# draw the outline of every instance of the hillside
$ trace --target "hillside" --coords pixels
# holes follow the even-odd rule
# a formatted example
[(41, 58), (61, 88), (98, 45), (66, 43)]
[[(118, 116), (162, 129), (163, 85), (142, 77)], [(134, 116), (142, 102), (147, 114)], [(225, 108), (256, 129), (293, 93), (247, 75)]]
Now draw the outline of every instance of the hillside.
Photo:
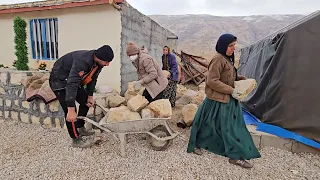
[(178, 50), (182, 50), (209, 58), (212, 54), (214, 52), (215, 44), (219, 36), (224, 33), (232, 33), (238, 37), (238, 49), (245, 46), (249, 45), (254, 42), (261, 39), (270, 34), (302, 18), (305, 15), (264, 15), (240, 17), (223, 17), (207, 15), (152, 15), (150, 17), (164, 27), (167, 28), (179, 36), (179, 41)]

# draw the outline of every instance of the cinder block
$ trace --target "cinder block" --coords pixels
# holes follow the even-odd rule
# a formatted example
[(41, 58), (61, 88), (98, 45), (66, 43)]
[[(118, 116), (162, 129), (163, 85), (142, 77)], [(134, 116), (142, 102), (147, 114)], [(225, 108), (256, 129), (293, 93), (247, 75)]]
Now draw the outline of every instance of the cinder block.
[(278, 136), (270, 135), (262, 135), (261, 138), (261, 146), (263, 147), (267, 146), (268, 147), (272, 147), (281, 149), (291, 151), (293, 143), (293, 140), (289, 139), (285, 139), (277, 137)]
[(296, 141), (294, 141), (293, 144), (292, 148), (292, 152), (297, 153), (307, 153), (320, 154), (320, 149), (317, 149), (313, 147), (309, 146), (306, 145)]

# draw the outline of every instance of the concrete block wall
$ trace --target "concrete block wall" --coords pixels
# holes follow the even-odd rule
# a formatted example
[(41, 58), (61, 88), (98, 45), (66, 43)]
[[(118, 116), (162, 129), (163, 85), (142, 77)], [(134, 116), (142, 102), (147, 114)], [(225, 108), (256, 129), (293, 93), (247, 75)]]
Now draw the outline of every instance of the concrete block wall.
[(167, 45), (173, 49), (177, 49), (177, 39), (168, 39), (169, 36), (177, 36), (165, 28), (164, 28), (147, 16), (144, 15), (134, 8), (130, 6), (123, 6), (121, 14), (121, 21), (122, 26), (121, 39), (121, 92), (122, 96), (127, 89), (127, 83), (131, 81), (137, 80), (137, 76), (136, 69), (128, 58), (126, 54), (126, 45), (128, 41), (134, 42), (140, 47), (145, 46), (148, 48), (149, 54), (155, 58), (162, 66), (161, 59), (163, 46)]

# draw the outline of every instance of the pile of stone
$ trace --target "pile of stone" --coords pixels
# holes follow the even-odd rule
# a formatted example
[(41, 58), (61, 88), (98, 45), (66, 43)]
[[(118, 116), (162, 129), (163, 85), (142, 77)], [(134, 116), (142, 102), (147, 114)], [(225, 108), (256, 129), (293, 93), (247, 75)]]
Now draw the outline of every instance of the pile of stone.
[[(168, 99), (163, 99), (152, 102), (150, 104), (146, 98), (142, 96), (144, 89), (135, 90), (133, 83), (129, 81), (128, 85), (128, 89), (125, 93), (125, 95), (123, 98), (118, 92), (114, 91), (102, 92), (97, 89), (97, 93), (94, 97), (96, 104), (102, 106), (106, 114), (98, 107), (95, 114), (99, 121), (105, 115), (108, 117), (102, 119), (101, 125), (108, 123), (136, 120), (152, 118), (168, 118), (172, 116), (172, 110), (171, 105)], [(90, 112), (92, 115), (93, 108), (91, 108)]]
[(181, 110), (182, 118), (182, 120), (177, 123), (178, 126), (184, 128), (192, 125), (192, 122), (197, 111), (199, 106), (205, 98), (206, 97), (205, 92), (205, 83), (201, 83), (198, 87), (198, 91), (188, 89), (182, 85), (178, 84), (177, 89), (177, 94), (176, 99), (177, 97), (176, 105), (179, 106), (183, 106)]

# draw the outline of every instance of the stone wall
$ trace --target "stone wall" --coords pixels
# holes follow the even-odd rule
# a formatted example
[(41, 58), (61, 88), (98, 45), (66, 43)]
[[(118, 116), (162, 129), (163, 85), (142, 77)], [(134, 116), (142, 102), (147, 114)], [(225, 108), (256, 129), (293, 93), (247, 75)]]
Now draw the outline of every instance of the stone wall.
[(29, 102), (26, 101), (25, 87), (22, 85), (21, 80), (28, 76), (32, 76), (32, 74), (36, 72), (28, 71), (29, 72), (20, 71), (14, 71), (16, 70), (8, 71), (2, 70), (0, 73), (1, 80), (0, 83), (0, 117), (6, 119), (16, 121), (20, 121), (26, 123), (40, 124), (49, 127), (56, 127), (61, 128), (65, 126), (65, 124), (63, 112), (57, 100), (47, 105), (43, 101), (39, 99)]
[(122, 96), (127, 89), (127, 83), (134, 80), (137, 80), (137, 74), (135, 69), (131, 62), (128, 58), (126, 54), (126, 45), (128, 41), (132, 41), (136, 43), (140, 47), (144, 45), (148, 48), (149, 54), (155, 58), (161, 64), (161, 59), (163, 46), (167, 45), (171, 47), (171, 49), (177, 49), (177, 39), (168, 39), (168, 37), (176, 37), (176, 35), (164, 28), (147, 16), (144, 15), (134, 8), (130, 6), (122, 6), (121, 19), (122, 28), (121, 35), (121, 92)]
[[(31, 102), (27, 102), (26, 98), (25, 89), (21, 82), (25, 77), (31, 76), (35, 73), (45, 73), (49, 76), (49, 72), (28, 71), (24, 71), (8, 70), (2, 69), (4, 70), (0, 70), (0, 118), (19, 122), (37, 124), (45, 126), (47, 128), (62, 128), (66, 129), (64, 114), (62, 109), (58, 101), (54, 101), (46, 105), (41, 99), (36, 99)], [(105, 104), (107, 95), (94, 93), (94, 100), (99, 102), (99, 104)], [(101, 119), (104, 113), (98, 108), (96, 113), (96, 117)], [(94, 108), (90, 108), (87, 117), (93, 119)], [(78, 102), (75, 106), (79, 107)]]

